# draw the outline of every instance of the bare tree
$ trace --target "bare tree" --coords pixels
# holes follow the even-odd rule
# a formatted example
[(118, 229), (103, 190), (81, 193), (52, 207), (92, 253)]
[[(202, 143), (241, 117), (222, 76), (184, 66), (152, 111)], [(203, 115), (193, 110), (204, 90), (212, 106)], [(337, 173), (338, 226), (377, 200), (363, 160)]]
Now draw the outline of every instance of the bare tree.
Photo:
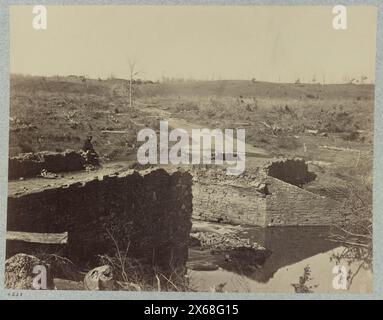
[(355, 261), (359, 265), (355, 271), (349, 270), (347, 278), (348, 280), (348, 288), (350, 288), (354, 279), (361, 269), (372, 269), (373, 245), (373, 221), (372, 206), (372, 191), (371, 187), (363, 184), (358, 185), (352, 184), (348, 184), (343, 205), (340, 209), (341, 221), (337, 225), (333, 226), (330, 236), (330, 240), (338, 243), (345, 248), (339, 253), (334, 253), (331, 258), (339, 264), (343, 261), (349, 265)]
[(135, 76), (137, 76), (142, 71), (137, 71), (136, 68), (136, 61), (132, 60), (129, 60), (129, 69), (130, 73), (129, 82), (129, 107), (132, 108), (132, 84)]
[(360, 185), (350, 183), (346, 184), (345, 199), (340, 209), (341, 221), (336, 225), (334, 225), (334, 232), (331, 238), (333, 241), (354, 247), (364, 248), (372, 251), (372, 234), (373, 230), (372, 225), (372, 189), (367, 185), (360, 184)]
[(326, 82), (326, 77), (324, 73), (322, 76), (322, 83), (325, 84)]

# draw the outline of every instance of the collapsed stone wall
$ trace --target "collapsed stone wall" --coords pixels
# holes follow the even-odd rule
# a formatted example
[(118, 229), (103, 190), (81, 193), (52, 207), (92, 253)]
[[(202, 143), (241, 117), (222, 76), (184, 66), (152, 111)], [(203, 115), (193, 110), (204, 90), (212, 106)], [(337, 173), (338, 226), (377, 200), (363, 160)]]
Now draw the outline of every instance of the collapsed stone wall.
[[(261, 168), (252, 173), (246, 172), (239, 176), (228, 176), (221, 170), (203, 171), (199, 173), (194, 173), (193, 184), (193, 218), (202, 220), (253, 225), (264, 227), (268, 226), (319, 225), (331, 225), (339, 219), (339, 208), (340, 204), (336, 201), (314, 194), (295, 185), (293, 185), (310, 177), (307, 167), (303, 160), (286, 160), (285, 168), (278, 159), (275, 166), (270, 165), (265, 168)], [(286, 171), (286, 177), (274, 178), (270, 173), (278, 176)], [(295, 183), (287, 183), (285, 180)]]
[(109, 176), (81, 183), (17, 195), (9, 195), (8, 202), (7, 231), (18, 231), (52, 233), (68, 232), (68, 243), (65, 249), (65, 254), (73, 260), (79, 263), (87, 263), (95, 258), (99, 254), (115, 253), (114, 239), (123, 253), (129, 245), (128, 255), (141, 260), (145, 264), (158, 266), (163, 269), (169, 269), (169, 266), (180, 267), (185, 265), (187, 258), (188, 240), (191, 227), (192, 200), (191, 185), (192, 181), (189, 173), (177, 172), (170, 173), (162, 169), (138, 173), (132, 170), (119, 175)]
[(271, 226), (296, 225), (330, 225), (336, 223), (340, 218), (339, 212), (340, 204), (339, 202), (313, 193), (293, 185), (285, 183), (282, 181), (272, 177), (268, 177), (268, 182), (270, 194), (267, 198), (266, 209), (266, 225)]
[(56, 173), (61, 172), (78, 171), (84, 169), (84, 165), (86, 164), (86, 158), (79, 152), (78, 152), (69, 149), (61, 153), (46, 151), (35, 153), (26, 153), (18, 155), (19, 156), (9, 158), (9, 165), (8, 169), (9, 175), (9, 179), (17, 179), (21, 177), (36, 177), (44, 169), (50, 172)]
[(193, 180), (193, 218), (200, 220), (229, 223), (261, 225), (265, 225), (266, 197), (266, 190), (261, 186), (265, 186), (259, 177), (250, 175), (242, 175), (238, 177), (226, 175), (225, 171), (221, 171), (209, 170), (210, 171), (195, 172)]
[(311, 181), (315, 179), (316, 177), (314, 173), (308, 171), (308, 166), (306, 162), (302, 159), (282, 159), (273, 161), (264, 167), (264, 169), (267, 175), (278, 179), (293, 185), (300, 186)]
[(193, 186), (194, 208), (193, 217), (201, 220), (214, 221), (228, 223), (260, 225), (265, 225), (266, 198), (254, 192), (254, 188), (245, 188), (230, 186), (215, 185), (213, 191), (210, 184), (200, 184)]

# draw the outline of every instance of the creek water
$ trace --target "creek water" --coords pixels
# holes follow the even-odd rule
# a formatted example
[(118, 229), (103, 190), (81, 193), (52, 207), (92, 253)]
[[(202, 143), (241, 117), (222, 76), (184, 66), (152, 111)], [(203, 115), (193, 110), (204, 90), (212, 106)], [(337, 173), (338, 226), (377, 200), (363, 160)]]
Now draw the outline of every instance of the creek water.
[[(194, 263), (210, 261), (220, 266), (218, 270), (210, 271), (199, 271), (189, 270), (190, 285), (193, 289), (199, 291), (213, 291), (221, 285), (223, 292), (257, 292), (294, 293), (295, 289), (293, 285), (299, 283), (299, 278), (303, 276), (305, 267), (310, 267), (310, 278), (305, 284), (312, 292), (321, 293), (368, 293), (372, 292), (373, 275), (369, 263), (359, 258), (347, 258), (335, 259), (340, 255), (346, 253), (347, 249), (329, 240), (329, 228), (325, 227), (271, 227), (265, 229), (255, 227), (243, 229), (240, 236), (260, 244), (271, 251), (270, 256), (260, 265), (250, 267), (242, 262), (240, 267), (231, 265), (227, 263), (220, 263), (218, 259), (207, 250), (189, 249), (189, 262)], [(347, 289), (340, 288), (333, 285), (334, 279), (337, 275), (334, 269), (336, 265), (345, 267), (347, 272), (354, 276), (351, 283)]]

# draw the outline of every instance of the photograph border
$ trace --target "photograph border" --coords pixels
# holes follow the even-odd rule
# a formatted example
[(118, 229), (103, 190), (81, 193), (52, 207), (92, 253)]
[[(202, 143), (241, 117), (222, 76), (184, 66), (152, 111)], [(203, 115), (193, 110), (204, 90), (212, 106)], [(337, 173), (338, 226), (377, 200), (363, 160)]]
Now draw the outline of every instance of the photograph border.
[[(51, 0), (26, 1), (20, 0), (2, 0), (0, 6), (0, 98), (0, 237), (0, 299), (37, 300), (44, 299), (93, 299), (154, 300), (161, 299), (178, 300), (193, 299), (198, 300), (243, 299), (247, 300), (280, 299), (292, 299), (297, 300), (312, 299), (383, 299), (383, 220), (383, 196), (383, 88), (383, 71), (382, 66), (383, 44), (383, 2), (378, 0), (368, 0), (364, 1), (352, 0), (333, 1), (327, 0), (309, 0), (305, 1), (291, 0), (270, 0), (266, 1), (258, 0), (215, 0), (211, 1), (187, 0), (182, 1), (172, 0), (163, 1), (145, 0)], [(373, 151), (374, 155), (373, 176), (373, 294), (355, 294), (339, 291), (339, 293), (315, 293), (307, 294), (285, 293), (229, 293), (189, 292), (138, 292), (116, 291), (77, 291), (55, 290), (17, 290), (4, 288), (4, 270), (5, 258), (8, 178), (8, 167), (10, 88), (10, 67), (9, 44), (10, 39), (9, 14), (9, 8), (13, 5), (166, 5), (283, 5), (289, 6), (296, 5), (305, 5), (310, 6), (317, 5), (353, 5), (376, 6), (378, 12), (376, 42), (375, 100), (374, 109), (374, 140)]]

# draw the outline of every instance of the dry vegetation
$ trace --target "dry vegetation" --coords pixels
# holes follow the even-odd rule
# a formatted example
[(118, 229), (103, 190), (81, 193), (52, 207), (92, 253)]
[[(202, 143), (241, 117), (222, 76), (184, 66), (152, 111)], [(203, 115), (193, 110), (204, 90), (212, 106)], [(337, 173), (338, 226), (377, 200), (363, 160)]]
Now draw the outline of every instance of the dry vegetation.
[(301, 157), (309, 161), (311, 170), (318, 174), (318, 179), (306, 187), (312, 191), (337, 198), (345, 182), (357, 184), (372, 182), (372, 154), (374, 86), (349, 84), (335, 85), (307, 84), (278, 84), (249, 81), (202, 81), (159, 83), (136, 81), (133, 85), (133, 108), (129, 108), (129, 81), (119, 79), (95, 80), (78, 77), (35, 77), (11, 76), (11, 89), (10, 156), (25, 152), (46, 150), (59, 151), (67, 149), (80, 149), (87, 134), (93, 135), (95, 149), (99, 152), (102, 162), (120, 159), (135, 158), (137, 131), (144, 127), (159, 129), (158, 117), (148, 115), (144, 109), (150, 106), (168, 111), (174, 118), (180, 118), (212, 128), (246, 128), (246, 142), (267, 150), (272, 156)]
[[(266, 150), (274, 157), (300, 157), (308, 161), (310, 170), (317, 174), (317, 179), (304, 187), (310, 191), (342, 201), (344, 205), (344, 224), (337, 226), (338, 232), (334, 233), (334, 239), (349, 247), (347, 253), (354, 257), (366, 252), (370, 260), (372, 252), (372, 179), (374, 85), (275, 84), (249, 81), (209, 81), (166, 83), (151, 83), (134, 82), (133, 87), (133, 108), (129, 107), (128, 81), (115, 79), (103, 80), (91, 80), (79, 77), (37, 77), (11, 76), (10, 143), (9, 152), (11, 156), (24, 152), (49, 150), (60, 151), (67, 149), (80, 149), (87, 135), (93, 135), (94, 146), (102, 162), (135, 158), (137, 131), (145, 127), (159, 129), (159, 117), (149, 116), (143, 109), (150, 107), (166, 110), (171, 117), (184, 119), (213, 128), (246, 128), (246, 142)], [(120, 281), (140, 283), (147, 289), (142, 279), (126, 277), (127, 272), (136, 267), (117, 246), (116, 257), (102, 256), (101, 260), (114, 266)], [(150, 284), (153, 290), (178, 290), (182, 287), (173, 286), (173, 279), (157, 277), (156, 282)], [(295, 288), (310, 293), (311, 287), (305, 287), (305, 282), (311, 279), (308, 268)]]
[[(210, 128), (237, 128), (241, 127), (246, 129), (246, 142), (266, 150), (274, 157), (301, 157), (309, 162), (311, 170), (318, 174), (318, 179), (305, 187), (311, 191), (337, 199), (344, 198), (345, 184), (372, 184), (373, 125), (374, 85), (341, 84), (337, 85), (305, 84), (277, 84), (247, 81), (211, 81), (202, 82), (163, 84), (154, 92), (152, 88), (149, 93), (139, 99), (149, 105), (164, 107), (172, 113), (172, 117), (186, 119), (194, 123), (203, 124)], [(165, 93), (160, 95), (160, 87)]]
[[(9, 151), (11, 156), (26, 152), (34, 152), (46, 150), (55, 151), (62, 151), (66, 149), (80, 149), (87, 135), (92, 135), (95, 147), (104, 161), (112, 160), (125, 157), (133, 152), (136, 146), (136, 134), (139, 129), (146, 126), (154, 127), (158, 126), (157, 122), (146, 118), (138, 109), (127, 109), (128, 102), (123, 92), (117, 91), (115, 82), (110, 80), (107, 84), (96, 80), (88, 80), (84, 81), (65, 78), (22, 77), (15, 76), (11, 78), (10, 143)], [(111, 131), (122, 131), (117, 133)]]

